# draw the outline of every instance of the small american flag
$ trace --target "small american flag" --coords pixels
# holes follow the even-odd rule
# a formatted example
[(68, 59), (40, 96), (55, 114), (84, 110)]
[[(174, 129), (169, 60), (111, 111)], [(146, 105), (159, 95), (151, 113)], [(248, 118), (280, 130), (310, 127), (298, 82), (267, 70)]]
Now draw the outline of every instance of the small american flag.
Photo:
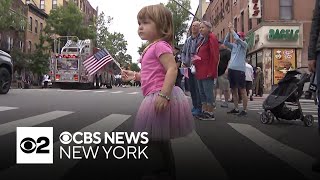
[(105, 65), (113, 60), (112, 56), (110, 55), (106, 49), (104, 49), (97, 52), (97, 53), (91, 56), (83, 62), (83, 64), (85, 68), (89, 74), (89, 75), (93, 75), (95, 73)]

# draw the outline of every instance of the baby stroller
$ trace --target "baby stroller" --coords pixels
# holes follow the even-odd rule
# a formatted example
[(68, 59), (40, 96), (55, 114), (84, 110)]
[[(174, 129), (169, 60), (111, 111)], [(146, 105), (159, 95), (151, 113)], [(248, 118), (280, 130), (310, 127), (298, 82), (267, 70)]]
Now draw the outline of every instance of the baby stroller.
[[(294, 120), (299, 119), (303, 122), (305, 126), (309, 127), (313, 125), (314, 119), (312, 115), (303, 115), (302, 109), (299, 100), (303, 93), (303, 89), (305, 82), (310, 81), (310, 75), (306, 73), (300, 72), (298, 68), (298, 70), (288, 71), (284, 78), (279, 81), (278, 86), (265, 100), (263, 103), (263, 108), (264, 110), (260, 116), (260, 121), (264, 124), (272, 124), (275, 118), (279, 121), (280, 119), (289, 120)], [(292, 109), (287, 107), (285, 102), (288, 102), (298, 106), (298, 109)]]

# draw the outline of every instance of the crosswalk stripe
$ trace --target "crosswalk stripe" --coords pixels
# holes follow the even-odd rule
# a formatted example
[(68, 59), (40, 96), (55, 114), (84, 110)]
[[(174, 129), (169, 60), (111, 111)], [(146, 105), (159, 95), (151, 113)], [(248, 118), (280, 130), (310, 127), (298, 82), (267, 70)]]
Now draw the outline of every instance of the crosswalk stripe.
[[(32, 173), (35, 179), (42, 179), (44, 173), (51, 179), (60, 179), (64, 175), (65, 175), (67, 171), (77, 164), (80, 160), (69, 159), (65, 158), (66, 159), (60, 159), (59, 154), (60, 145), (66, 149), (67, 146), (76, 146), (73, 142), (67, 145), (62, 144), (59, 140), (54, 143), (54, 164), (50, 165), (50, 169), (46, 166), (40, 166), (36, 168), (20, 167), (16, 165), (9, 168), (0, 172), (0, 177), (5, 177), (9, 179), (16, 179), (16, 177), (21, 176), (22, 173), (26, 171)], [(106, 132), (110, 133), (129, 118), (132, 116), (128, 115), (116, 114), (112, 114), (97, 122), (85, 127), (82, 129), (78, 130), (78, 132)], [(84, 144), (82, 145), (87, 149), (92, 145), (90, 144)], [(36, 173), (40, 171), (42, 173)]]
[(63, 92), (73, 92), (77, 90), (58, 90), (56, 91)]
[(3, 111), (11, 110), (18, 109), (18, 107), (12, 107), (0, 106), (0, 112)]
[(264, 134), (255, 128), (250, 125), (233, 123), (228, 123), (230, 126), (241, 134), (246, 137), (265, 150), (287, 163), (291, 166), (296, 169), (306, 177), (310, 179), (319, 179), (320, 177), (319, 175), (315, 173), (311, 170), (310, 166), (315, 160), (314, 158), (308, 155), (303, 152), (290, 147)]
[(95, 93), (102, 93), (109, 92), (107, 90), (104, 90), (100, 91), (92, 91)]
[[(176, 169), (176, 173), (177, 179), (228, 179), (226, 174), (219, 162), (210, 151), (207, 147), (202, 141), (198, 134), (194, 130), (194, 132), (187, 136), (188, 137), (178, 138), (171, 141), (172, 145), (172, 149), (174, 156)], [(194, 170), (195, 166), (197, 169), (197, 175)]]
[(124, 92), (122, 91), (115, 91), (113, 92), (110, 93), (116, 94)]
[(70, 114), (74, 112), (68, 111), (53, 111), (51, 112), (45, 113), (43, 114), (30, 117), (18, 120), (3, 124), (0, 125), (0, 136), (16, 131), (16, 127), (28, 127), (36, 125), (42, 123), (59, 118)]
[(128, 93), (126, 94), (132, 95), (139, 94), (139, 92), (130, 92), (132, 93)]

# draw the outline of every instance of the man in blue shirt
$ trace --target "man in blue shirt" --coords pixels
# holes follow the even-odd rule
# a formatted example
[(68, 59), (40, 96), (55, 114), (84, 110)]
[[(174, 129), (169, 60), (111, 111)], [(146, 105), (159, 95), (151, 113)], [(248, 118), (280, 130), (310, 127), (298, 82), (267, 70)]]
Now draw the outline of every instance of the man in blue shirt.
[[(248, 100), (246, 90), (246, 82), (245, 78), (246, 64), (245, 66), (246, 58), (246, 54), (248, 45), (245, 41), (245, 34), (242, 32), (235, 33), (232, 23), (229, 22), (228, 29), (229, 27), (229, 32), (226, 36), (224, 42), (224, 43), (227, 47), (231, 49), (231, 58), (228, 67), (228, 76), (230, 84), (230, 88), (232, 89), (232, 93), (234, 105), (234, 109), (227, 113), (234, 114), (238, 114), (238, 116), (246, 116), (247, 114), (247, 106)], [(238, 89), (240, 89), (241, 94), (243, 101), (243, 109), (244, 110), (239, 113), (238, 102)], [(235, 41), (235, 43), (230, 43), (230, 32), (233, 36)]]
[(195, 74), (192, 74), (190, 69), (192, 56), (194, 56), (197, 52), (197, 48), (201, 41), (202, 37), (200, 34), (200, 21), (196, 21), (192, 23), (191, 30), (191, 36), (187, 38), (184, 45), (181, 53), (182, 67), (188, 67), (189, 78), (187, 78), (189, 82), (189, 87), (191, 95), (192, 101), (193, 106), (192, 113), (195, 117), (201, 114), (201, 106), (202, 108), (200, 97), (200, 93), (198, 87), (198, 82), (195, 76)]

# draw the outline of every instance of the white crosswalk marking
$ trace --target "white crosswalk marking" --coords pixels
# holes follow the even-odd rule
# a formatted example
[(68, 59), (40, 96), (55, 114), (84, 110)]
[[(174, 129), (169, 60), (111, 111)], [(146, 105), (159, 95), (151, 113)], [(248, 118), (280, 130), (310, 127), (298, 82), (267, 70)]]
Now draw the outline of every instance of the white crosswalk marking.
[[(54, 143), (54, 164), (49, 167), (44, 166), (40, 166), (36, 168), (31, 168), (25, 167), (25, 168), (17, 166), (13, 166), (1, 172), (0, 173), (0, 177), (5, 177), (9, 179), (16, 179), (17, 176), (21, 176), (21, 174), (29, 172), (33, 174), (33, 178), (38, 179), (43, 179), (43, 174), (45, 174), (51, 179), (59, 179), (71, 168), (77, 164), (81, 160), (73, 160), (65, 158), (66, 159), (60, 159), (59, 152), (59, 147), (61, 146), (66, 148), (68, 146), (74, 146), (77, 144), (72, 143), (65, 145), (58, 141)], [(116, 128), (132, 116), (128, 115), (116, 114), (112, 114), (97, 122), (85, 127), (82, 129), (78, 130), (78, 132), (106, 132), (110, 133)], [(91, 144), (83, 144), (83, 146), (88, 149)], [(40, 171), (42, 173), (36, 173)]]
[(123, 91), (113, 91), (115, 92), (111, 92), (109, 93), (116, 94), (123, 93)]
[[(202, 141), (198, 134), (194, 130), (194, 132), (187, 136), (188, 137), (178, 138), (171, 141), (172, 145), (172, 149), (174, 156), (176, 168), (176, 173), (177, 179), (228, 179), (226, 174), (224, 170), (221, 166), (219, 162)], [(195, 174), (195, 166), (197, 170)]]
[(132, 93), (128, 93), (126, 94), (132, 95), (139, 94), (139, 92), (130, 92)]
[(0, 106), (0, 113), (2, 111), (6, 111), (11, 110), (18, 109), (18, 107), (10, 107), (4, 106)]
[(292, 148), (266, 135), (250, 125), (233, 123), (228, 123), (230, 126), (241, 134), (249, 139), (262, 148), (280, 159), (296, 169), (305, 176), (310, 179), (320, 179), (320, 175), (315, 173), (311, 170), (310, 166), (315, 160), (314, 158), (298, 150)]
[(28, 127), (36, 125), (49, 121), (65, 116), (70, 114), (74, 112), (66, 111), (51, 111), (53, 112), (46, 113), (39, 115), (26, 118), (18, 120), (3, 124), (0, 125), (0, 136), (16, 131), (16, 127)]
[[(313, 100), (303, 99), (299, 99), (304, 115), (307, 114), (311, 114), (316, 119), (318, 118), (317, 113), (318, 115), (318, 109), (317, 105), (315, 105)], [(263, 110), (264, 112), (263, 106), (262, 108), (263, 101), (249, 101), (247, 107), (248, 111), (259, 111), (258, 113), (260, 114)], [(299, 106), (295, 105), (289, 103), (286, 103), (286, 106), (289, 108), (294, 109), (298, 109), (298, 107)], [(243, 104), (239, 104), (239, 107), (242, 108), (243, 106)], [(315, 122), (317, 122), (316, 120)]]
[(103, 90), (99, 91), (92, 91), (95, 93), (105, 93), (109, 91), (106, 90)]

